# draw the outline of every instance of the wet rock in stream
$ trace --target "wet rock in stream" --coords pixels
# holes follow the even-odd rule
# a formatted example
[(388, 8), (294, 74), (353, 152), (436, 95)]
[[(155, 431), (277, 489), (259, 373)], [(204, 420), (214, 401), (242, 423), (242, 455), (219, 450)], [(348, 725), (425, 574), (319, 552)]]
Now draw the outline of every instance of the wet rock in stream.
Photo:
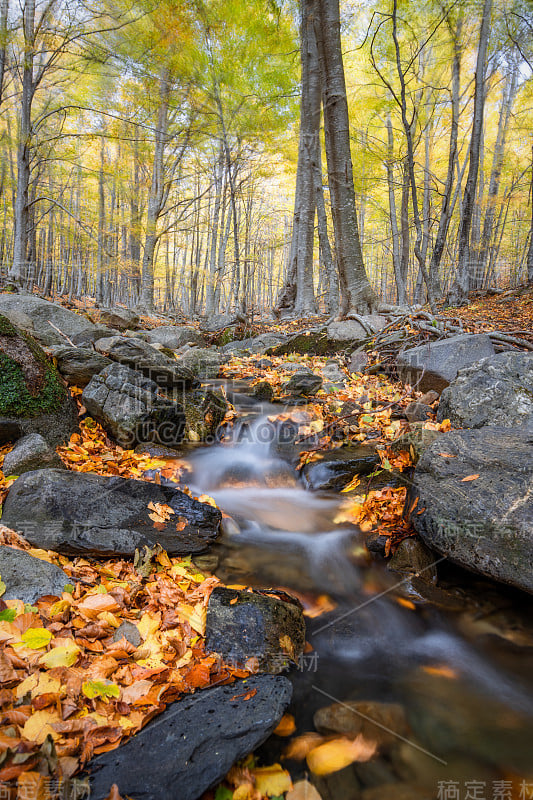
[[(183, 555), (203, 552), (217, 538), (221, 516), (219, 510), (200, 502), (178, 490), (147, 482), (117, 477), (106, 477), (91, 473), (77, 473), (64, 470), (42, 469), (26, 473), (15, 481), (4, 504), (3, 523), (14, 530), (21, 532), (33, 546), (69, 555), (116, 556), (133, 556), (136, 548), (152, 547), (159, 542), (170, 555)], [(148, 503), (158, 503), (171, 508), (163, 515), (168, 517), (156, 527)]]
[(236, 590), (224, 587), (216, 587), (211, 594), (207, 611), (206, 634), (206, 649), (221, 654), (226, 661), (243, 666), (253, 658), (259, 670), (274, 674), (280, 673), (296, 662), (303, 652), (305, 641), (305, 625), (301, 607), (298, 601), (290, 602), (262, 593)]
[(290, 681), (281, 676), (262, 675), (235, 682), (229, 685), (206, 689), (169, 706), (165, 711), (119, 749), (96, 757), (90, 764), (91, 800), (103, 800), (108, 797), (111, 785), (118, 784), (122, 796), (130, 795), (137, 800), (168, 800), (179, 797), (179, 800), (196, 800), (207, 790), (223, 779), (233, 764), (257, 748), (270, 734), (277, 725), (290, 701), (292, 692)]

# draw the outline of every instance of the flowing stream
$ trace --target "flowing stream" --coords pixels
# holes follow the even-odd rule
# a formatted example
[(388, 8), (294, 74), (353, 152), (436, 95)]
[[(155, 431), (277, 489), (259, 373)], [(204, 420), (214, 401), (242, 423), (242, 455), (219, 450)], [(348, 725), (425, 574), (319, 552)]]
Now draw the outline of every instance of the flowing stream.
[[(366, 797), (469, 797), (476, 798), (533, 797), (533, 605), (527, 596), (509, 591), (444, 564), (439, 565), (440, 588), (437, 600), (414, 604), (405, 600), (401, 575), (388, 571), (384, 560), (370, 560), (364, 546), (364, 537), (355, 527), (334, 523), (339, 505), (346, 495), (310, 493), (303, 488), (293, 467), (275, 454), (278, 429), (263, 416), (252, 416), (246, 407), (244, 420), (234, 426), (233, 441), (196, 450), (189, 459), (192, 472), (186, 479), (195, 494), (208, 493), (232, 520), (226, 522), (216, 573), (226, 582), (292, 590), (312, 607), (324, 607), (324, 612), (306, 620), (307, 638), (313, 649), (290, 675), (294, 688), (293, 708), (298, 733), (314, 730), (313, 713), (335, 702), (372, 701), (401, 703), (407, 715), (410, 731), (389, 750), (367, 764), (355, 764), (320, 781), (319, 786), (324, 800)], [(280, 759), (287, 740), (271, 737), (262, 755), (270, 761)], [(305, 761), (289, 763), (293, 777), (305, 774)], [(458, 783), (458, 794), (446, 794), (453, 781)], [(480, 782), (474, 795), (471, 781)]]

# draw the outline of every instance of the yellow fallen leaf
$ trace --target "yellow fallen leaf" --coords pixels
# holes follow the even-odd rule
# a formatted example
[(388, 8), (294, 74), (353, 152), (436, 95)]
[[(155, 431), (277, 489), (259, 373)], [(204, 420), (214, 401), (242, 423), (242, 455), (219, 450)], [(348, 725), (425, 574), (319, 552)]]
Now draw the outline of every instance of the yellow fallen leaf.
[(48, 668), (61, 667), (70, 667), (76, 662), (81, 651), (79, 647), (75, 644), (71, 644), (73, 645), (61, 646), (53, 648), (48, 652), (44, 654), (40, 657), (39, 662)]
[(278, 764), (270, 766), (253, 769), (252, 774), (255, 779), (255, 784), (256, 790), (267, 797), (278, 796), (292, 789), (292, 782), (289, 773)]
[(61, 735), (55, 732), (51, 725), (62, 720), (56, 710), (45, 709), (36, 712), (27, 720), (22, 730), (22, 735), (25, 739), (42, 744), (49, 734), (55, 740), (59, 739)]
[(462, 479), (461, 478), (461, 482), (467, 482), (475, 480), (479, 477), (479, 474), (473, 474), (468, 476), (467, 476)]
[(147, 612), (142, 615), (141, 619), (137, 624), (137, 629), (143, 640), (145, 640), (159, 629), (161, 622), (161, 613), (153, 613)]
[(205, 634), (206, 616), (206, 609), (202, 603), (198, 603), (193, 607), (187, 603), (178, 604), (178, 612), (182, 618), (184, 618), (196, 632), (203, 636)]
[(355, 475), (353, 479), (349, 482), (347, 486), (346, 486), (340, 491), (343, 493), (349, 492), (353, 490), (359, 486), (361, 481), (358, 475)]
[(47, 646), (50, 642), (52, 638), (52, 633), (44, 628), (29, 628), (22, 634), (21, 639), (22, 643), (29, 649), (41, 649)]
[(361, 733), (354, 740), (343, 738), (335, 739), (320, 745), (309, 752), (306, 758), (308, 766), (313, 773), (319, 775), (326, 775), (340, 770), (354, 762), (368, 761), (374, 754), (376, 750), (376, 742), (365, 740)]

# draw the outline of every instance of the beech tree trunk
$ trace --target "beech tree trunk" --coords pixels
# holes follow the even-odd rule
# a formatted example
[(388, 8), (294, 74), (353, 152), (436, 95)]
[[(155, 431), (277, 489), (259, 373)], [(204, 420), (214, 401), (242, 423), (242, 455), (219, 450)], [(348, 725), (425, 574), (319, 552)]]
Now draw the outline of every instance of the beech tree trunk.
[(350, 140), (348, 109), (341, 41), (339, 0), (315, 0), (313, 17), (318, 48), (322, 85), (326, 152), (332, 216), (341, 294), (341, 312), (344, 316), (351, 311), (367, 313), (375, 307), (377, 300), (369, 282), (363, 260), (357, 219)]
[(456, 277), (449, 296), (449, 303), (465, 303), (468, 298), (470, 275), (470, 238), (476, 193), (483, 124), (485, 97), (485, 76), (487, 49), (490, 32), (490, 23), (493, 0), (484, 0), (483, 6), (475, 73), (474, 106), (472, 128), (469, 150), (469, 168), (463, 198), (459, 235), (458, 263)]
[(30, 167), (31, 145), (31, 117), (33, 97), (35, 93), (34, 73), (35, 41), (35, 0), (26, 0), (23, 12), (24, 62), (22, 74), (22, 92), (19, 122), (17, 158), (17, 179), (16, 198), (14, 208), (14, 244), (12, 265), (9, 274), (9, 279), (18, 285), (22, 282), (25, 273), (28, 244), (29, 188), (31, 171)]
[(164, 177), (164, 169), (165, 149), (167, 141), (169, 101), (170, 93), (170, 73), (168, 68), (164, 67), (161, 72), (159, 93), (160, 101), (157, 123), (155, 131), (155, 145), (151, 184), (147, 207), (146, 231), (142, 264), (141, 285), (141, 309), (149, 311), (154, 308), (154, 257), (158, 239), (157, 228), (157, 223), (165, 204), (168, 190)]

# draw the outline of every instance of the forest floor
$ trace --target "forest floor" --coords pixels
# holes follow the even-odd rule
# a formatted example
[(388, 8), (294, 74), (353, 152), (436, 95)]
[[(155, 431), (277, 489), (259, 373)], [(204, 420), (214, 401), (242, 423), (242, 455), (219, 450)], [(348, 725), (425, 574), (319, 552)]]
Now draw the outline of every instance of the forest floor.
[[(50, 552), (31, 553), (61, 566), (73, 580), (69, 591), (58, 601), (50, 597), (40, 601), (37, 608), (26, 608), (16, 601), (0, 605), (0, 633), (17, 641), (16, 659), (0, 661), (0, 678), (8, 683), (2, 699), (9, 704), (8, 692), (13, 694), (13, 711), (4, 716), (5, 725), (17, 733), (0, 731), (0, 742), (22, 747), (26, 759), (13, 762), (8, 758), (0, 772), (0, 780), (18, 781), (19, 794), (27, 781), (38, 779), (46, 735), (52, 730), (64, 775), (73, 775), (92, 755), (115, 748), (181, 694), (249, 674), (232, 670), (204, 650), (205, 611), (211, 591), (219, 579), (201, 573), (189, 559), (171, 559), (163, 552), (155, 553), (147, 575), (139, 577), (137, 568), (120, 558), (98, 563), (84, 559), (69, 559)], [(392, 446), (410, 427), (402, 412), (410, 402), (420, 399), (421, 393), (384, 375), (350, 374), (346, 369), (344, 388), (321, 390), (302, 407), (281, 411), (275, 419), (296, 424), (300, 442), (310, 441), (309, 448), (302, 448), (298, 470), (341, 444), (380, 443), (381, 470), (402, 472), (414, 465), (414, 451)], [(118, 447), (95, 422), (86, 418), (68, 445), (57, 450), (67, 469), (153, 481), (154, 470), (165, 477), (179, 477), (187, 468), (186, 460), (155, 458)], [(391, 553), (413, 530), (404, 518), (406, 487), (369, 490), (356, 478), (342, 490), (346, 497), (343, 520), (358, 525), (362, 532), (379, 534), (387, 539), (386, 552)], [(467, 308), (446, 309), (442, 315), (459, 317), (468, 332), (502, 330), (533, 342), (533, 287), (475, 299)], [(283, 798), (291, 785), (289, 773), (277, 764), (268, 774), (250, 760), (243, 768), (232, 770), (225, 785), (207, 797), (228, 800), (260, 800), (274, 794)], [(270, 358), (271, 366), (257, 366), (257, 357), (233, 358), (222, 367), (221, 377), (269, 383), (278, 399), (283, 397), (283, 384), (292, 374), (283, 367), (293, 361), (302, 362), (318, 375), (326, 367), (326, 357), (298, 355)], [(142, 654), (122, 639), (110, 648), (102, 644), (125, 619), (138, 617), (146, 638)], [(250, 335), (278, 329), (294, 332), (324, 320), (319, 318), (278, 323), (257, 321), (248, 327)], [(75, 715), (61, 723), (58, 714), (59, 681), (68, 684)], [(330, 597), (314, 600), (301, 596), (305, 612), (310, 618), (333, 606)], [(177, 618), (169, 620), (169, 602), (179, 607), (179, 648), (168, 647), (168, 627), (176, 631)], [(6, 529), (0, 532), (0, 543), (30, 549), (23, 539), (12, 538)], [(0, 503), (15, 479), (0, 472)], [(293, 720), (287, 715), (276, 733), (289, 737), (294, 731)], [(449, 430), (449, 422), (436, 423), (435, 414), (422, 426), (439, 431)], [(304, 755), (312, 769), (314, 751), (325, 742), (317, 739)], [(339, 753), (330, 742), (331, 771), (335, 771)], [(229, 430), (239, 417), (232, 407), (225, 418)], [(139, 594), (129, 590), (139, 582), (144, 585), (143, 605), (139, 605)], [(161, 324), (161, 319), (146, 316), (142, 321), (146, 328)], [(121, 688), (127, 666), (129, 684), (125, 703)], [(15, 708), (15, 701), (31, 692), (31, 703)], [(64, 638), (63, 645), (47, 651), (51, 638)], [(64, 303), (82, 313), (91, 308), (81, 303)], [(10, 448), (10, 444), (0, 449), (0, 466)], [(84, 664), (85, 680), (80, 679), (79, 663)], [(155, 521), (165, 509), (154, 509)], [(322, 774), (328, 773), (328, 763), (321, 765)], [(72, 389), (79, 403), (80, 390)], [(117, 791), (109, 800), (120, 800)], [(215, 502), (202, 495), (203, 502)]]

